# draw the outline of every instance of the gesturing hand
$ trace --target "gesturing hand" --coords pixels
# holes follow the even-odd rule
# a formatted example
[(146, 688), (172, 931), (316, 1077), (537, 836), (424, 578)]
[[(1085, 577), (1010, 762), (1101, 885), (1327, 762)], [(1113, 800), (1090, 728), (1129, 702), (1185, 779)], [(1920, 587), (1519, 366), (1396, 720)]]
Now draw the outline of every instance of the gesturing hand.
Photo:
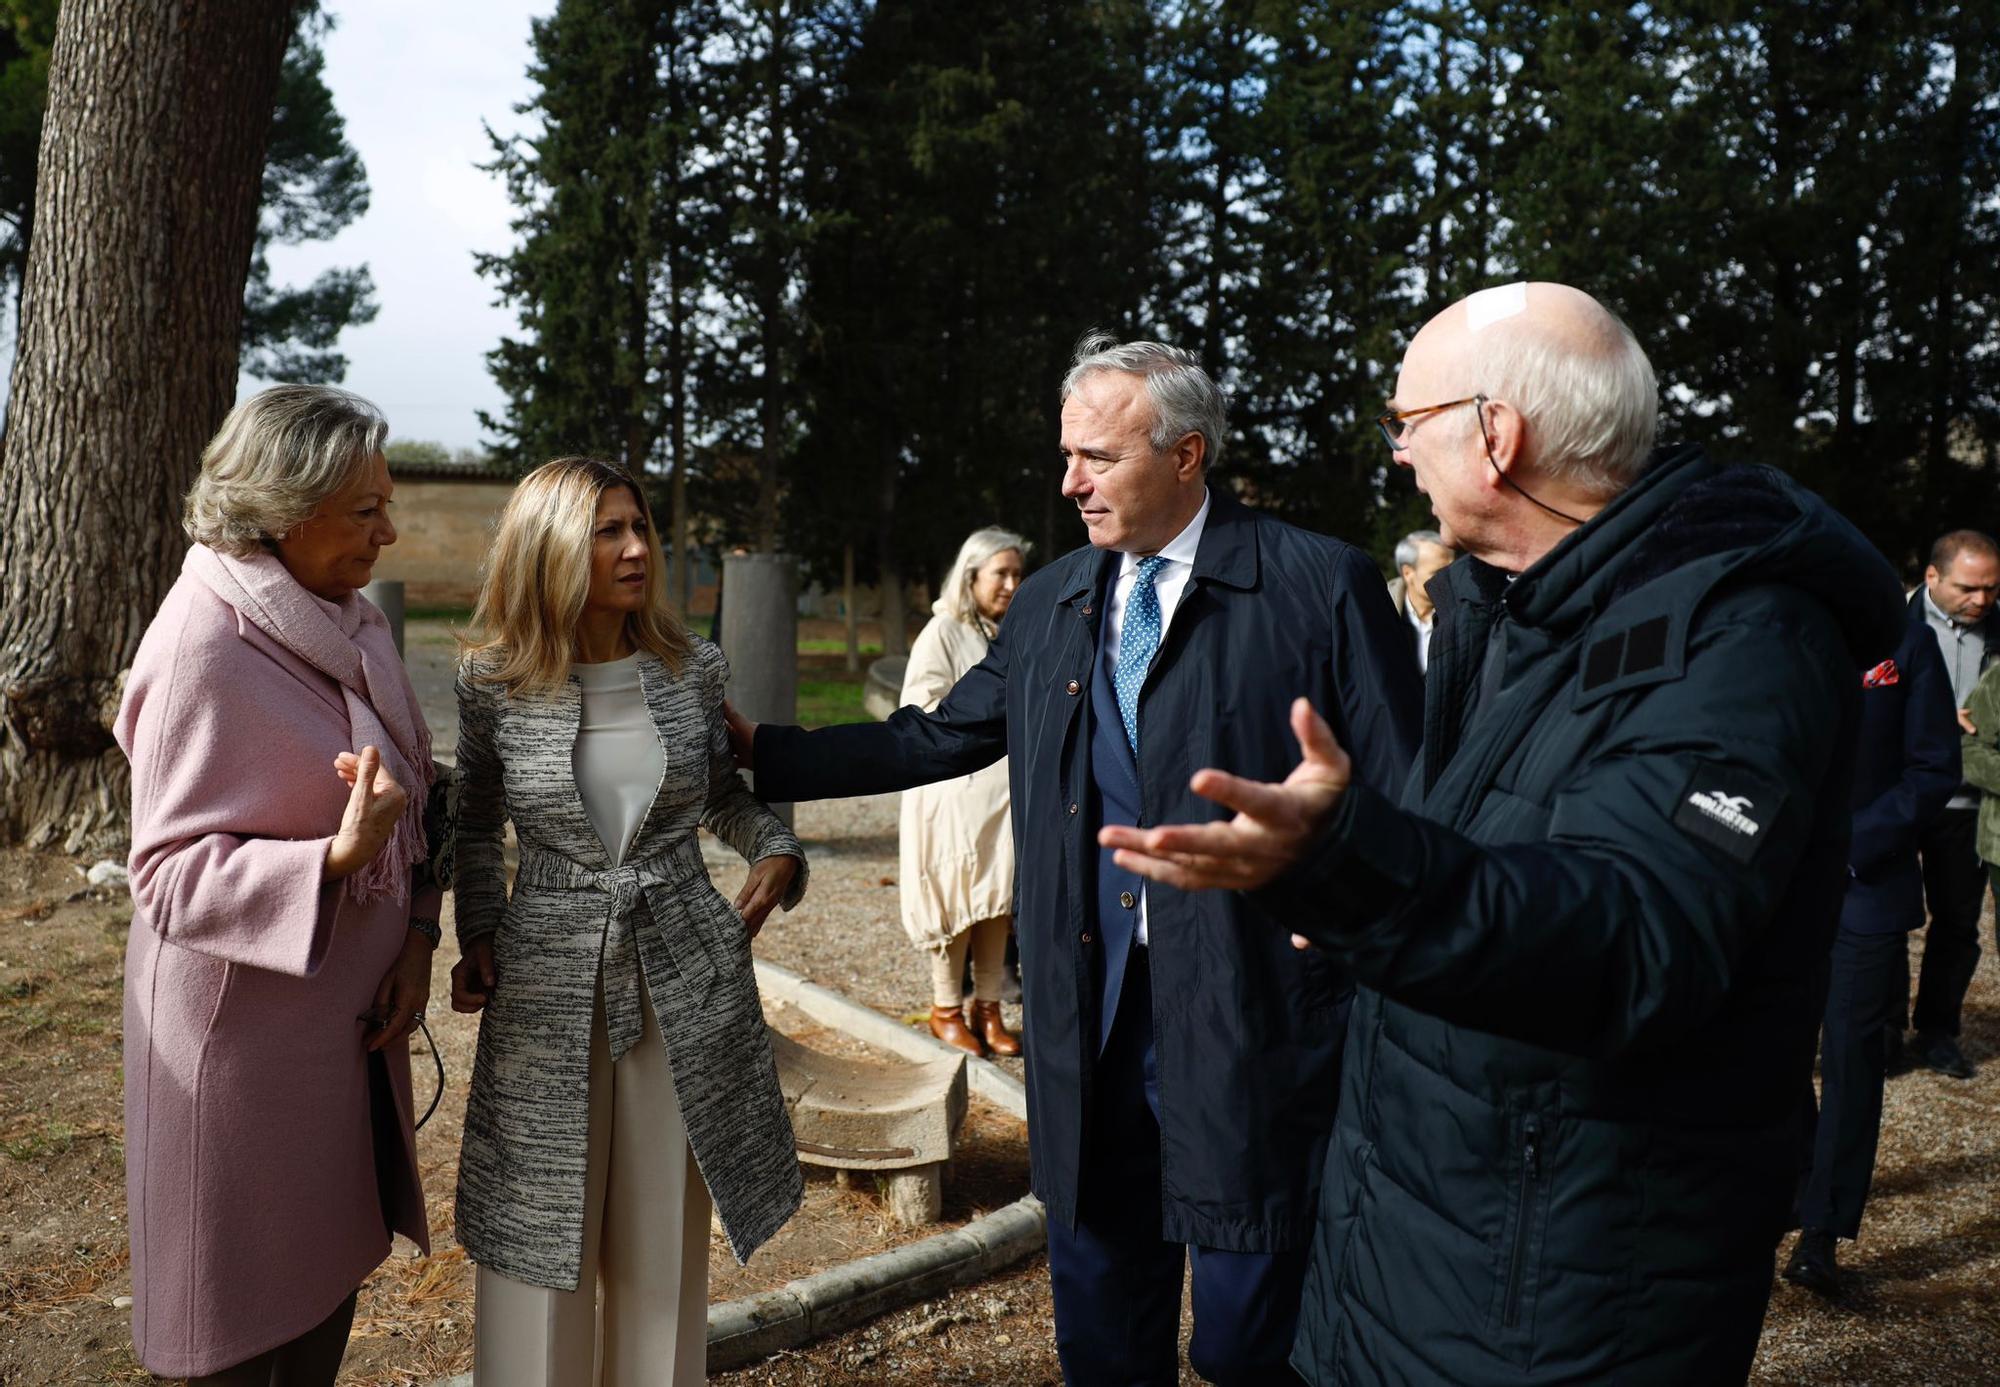
[(799, 860), (787, 854), (765, 858), (752, 865), (747, 878), (732, 904), (744, 920), (750, 937), (755, 938), (771, 911), (783, 898), (799, 868)]
[(1190, 784), (1196, 793), (1237, 811), (1233, 819), (1203, 824), (1170, 825), (1149, 829), (1109, 826), (1099, 829), (1099, 844), (1116, 849), (1114, 860), (1121, 866), (1154, 880), (1185, 889), (1253, 889), (1267, 884), (1295, 864), (1309, 842), (1330, 815), (1352, 778), (1352, 761), (1306, 698), (1294, 701), (1290, 723), (1305, 755), (1280, 785), (1254, 781), (1213, 769), (1197, 771)]
[(338, 830), (328, 845), (324, 874), (327, 880), (337, 880), (357, 873), (373, 861), (388, 841), (408, 802), (405, 792), (381, 766), (381, 754), (375, 746), (364, 747), (357, 758), (346, 752), (335, 760), (336, 775), (353, 786)]
[(723, 706), (723, 713), (732, 755), (739, 770), (754, 771), (754, 748), (756, 731), (759, 724), (746, 718), (725, 699)]

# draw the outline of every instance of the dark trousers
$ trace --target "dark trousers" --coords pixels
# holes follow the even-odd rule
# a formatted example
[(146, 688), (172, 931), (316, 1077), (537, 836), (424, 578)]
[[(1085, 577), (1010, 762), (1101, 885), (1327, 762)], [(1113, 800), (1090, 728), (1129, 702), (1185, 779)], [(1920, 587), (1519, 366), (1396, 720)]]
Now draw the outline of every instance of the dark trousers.
[(1911, 1024), (1918, 1033), (1955, 1037), (1960, 1033), (1962, 1004), (1980, 957), (1978, 924), (1988, 877), (1976, 851), (1977, 809), (1944, 809), (1923, 833), (1920, 844), (1926, 906), (1930, 915)]
[(1810, 1170), (1798, 1213), (1802, 1226), (1850, 1239), (1857, 1237), (1875, 1163), (1884, 1088), (1887, 1032), (1900, 1024), (1898, 1006), (1903, 978), (1907, 977), (1907, 937), (1900, 933), (1857, 933), (1842, 929), (1835, 934), (1820, 1054), (1821, 1090)]
[(1188, 1360), (1203, 1379), (1230, 1387), (1300, 1383), (1288, 1364), (1308, 1251), (1245, 1253), (1189, 1246), (1163, 1239), (1158, 1086), (1152, 1023), (1152, 994), (1146, 948), (1135, 946), (1130, 953), (1115, 1023), (1096, 1070), (1074, 1230), (1050, 1220), (1048, 1244), (1058, 1355), (1069, 1387), (1171, 1387), (1179, 1381), (1178, 1346), (1184, 1264), (1192, 1269), (1193, 1332)]
[(335, 1383), (351, 1329), (359, 1291), (353, 1292), (321, 1323), (287, 1343), (223, 1371), (191, 1379), (188, 1387), (331, 1387)]

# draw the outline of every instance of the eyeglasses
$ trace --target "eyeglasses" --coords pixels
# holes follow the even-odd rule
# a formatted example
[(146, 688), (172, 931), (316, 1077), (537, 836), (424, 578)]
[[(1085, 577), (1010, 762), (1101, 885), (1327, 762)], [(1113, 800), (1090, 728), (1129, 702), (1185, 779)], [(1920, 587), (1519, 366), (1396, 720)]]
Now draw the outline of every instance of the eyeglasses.
[(1379, 417), (1376, 421), (1392, 452), (1401, 452), (1407, 445), (1405, 423), (1416, 418), (1468, 404), (1483, 403), (1485, 397), (1481, 394), (1442, 404), (1387, 413)]
[(1407, 446), (1407, 421), (1467, 404), (1475, 404), (1481, 407), (1482, 417), (1480, 432), (1490, 466), (1502, 482), (1532, 504), (1550, 515), (1573, 525), (1582, 525), (1586, 521), (1547, 504), (1524, 489), (1510, 476), (1500, 469), (1492, 451), (1491, 439), (1485, 434), (1483, 411), (1489, 399), (1483, 393), (1442, 404), (1388, 413), (1378, 417), (1376, 422), (1393, 453), (1401, 453)]

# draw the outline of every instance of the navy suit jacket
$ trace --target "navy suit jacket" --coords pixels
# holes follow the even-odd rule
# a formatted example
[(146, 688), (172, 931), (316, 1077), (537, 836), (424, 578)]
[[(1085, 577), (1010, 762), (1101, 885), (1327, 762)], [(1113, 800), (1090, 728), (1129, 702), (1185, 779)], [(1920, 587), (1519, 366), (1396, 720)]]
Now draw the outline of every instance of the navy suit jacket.
[[(1023, 972), (1033, 1187), (1054, 1217), (1073, 1227), (1099, 1032), (1095, 824), (1090, 821), (1091, 682), (1101, 619), (1121, 556), (1085, 547), (1052, 562), (1022, 585), (987, 655), (929, 715), (906, 706), (885, 722), (819, 729), (762, 726), (754, 750), (759, 793), (777, 802), (882, 792), (961, 775), (1008, 755), (1017, 861), (1017, 923)], [(1422, 694), (1399, 622), (1375, 565), (1351, 545), (1261, 516), (1216, 487), (1189, 581), (1140, 694), (1142, 822), (1149, 824), (1216, 819), (1223, 811), (1187, 788), (1193, 771), (1212, 765), (1262, 780), (1282, 780), (1301, 755), (1288, 726), (1291, 700), (1308, 696), (1354, 756), (1359, 777), (1389, 793), (1404, 780), (1421, 728)], [(1148, 913), (1160, 1103), (1164, 1238), (1252, 1253), (1306, 1245), (1333, 1111), (1350, 980), (1326, 955), (1289, 946), (1289, 922), (1249, 895), (1149, 887)]]
[(1918, 846), (1920, 835), (1957, 790), (1961, 776), (1961, 735), (1947, 673), (1933, 632), (1920, 616), (1909, 623), (1894, 657), (1864, 675), (1852, 799), (1852, 839), (1848, 859), (1854, 875), (1842, 909), (1842, 927), (1857, 933), (1889, 933), (1917, 929), (1925, 920)]

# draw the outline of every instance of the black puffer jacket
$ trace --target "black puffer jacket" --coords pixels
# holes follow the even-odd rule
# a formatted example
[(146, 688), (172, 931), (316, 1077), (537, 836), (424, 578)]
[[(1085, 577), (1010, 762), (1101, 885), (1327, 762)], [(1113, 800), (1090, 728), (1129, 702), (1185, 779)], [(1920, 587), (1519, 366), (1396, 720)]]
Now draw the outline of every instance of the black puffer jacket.
[(1843, 889), (1859, 675), (1895, 650), (1903, 612), (1894, 572), (1845, 520), (1775, 471), (1719, 467), (1687, 448), (1658, 457), (1639, 483), (1515, 582), (1468, 558), (1432, 583), (1440, 618), (1428, 681), (1424, 755), (1399, 808), (1363, 787), (1349, 793), (1310, 862), (1265, 894), (1361, 980), (1294, 1361), (1313, 1383), (1718, 1383), (1743, 1380), (1751, 1361), (1795, 1184), (1829, 947)]

